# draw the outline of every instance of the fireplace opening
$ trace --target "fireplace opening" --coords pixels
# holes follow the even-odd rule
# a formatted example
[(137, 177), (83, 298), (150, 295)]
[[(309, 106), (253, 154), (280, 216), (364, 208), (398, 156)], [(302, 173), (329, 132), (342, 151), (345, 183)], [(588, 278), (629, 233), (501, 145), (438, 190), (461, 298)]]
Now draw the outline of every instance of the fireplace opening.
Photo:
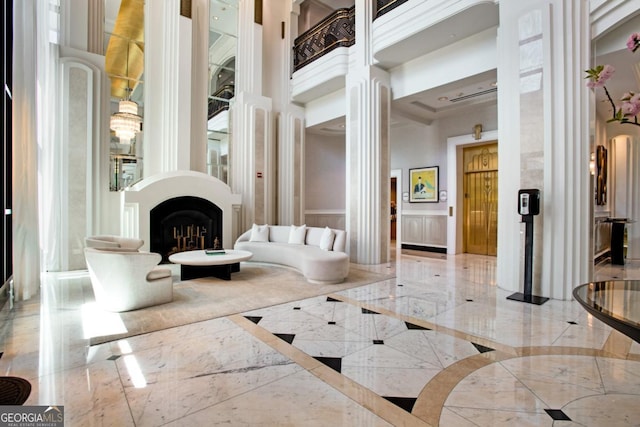
[(218, 247), (223, 248), (222, 236), (223, 226), (222, 210), (215, 204), (205, 199), (191, 196), (183, 196), (167, 200), (159, 204), (150, 211), (150, 251), (162, 254), (162, 263), (168, 263), (168, 257), (174, 253), (190, 250), (195, 250)]

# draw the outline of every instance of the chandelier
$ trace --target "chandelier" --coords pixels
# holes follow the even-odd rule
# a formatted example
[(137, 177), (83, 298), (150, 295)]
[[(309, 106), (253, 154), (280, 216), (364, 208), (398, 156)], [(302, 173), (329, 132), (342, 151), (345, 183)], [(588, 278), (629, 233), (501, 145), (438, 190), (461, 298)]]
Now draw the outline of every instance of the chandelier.
[(117, 137), (119, 137), (122, 143), (129, 143), (141, 129), (142, 118), (138, 114), (138, 104), (127, 97), (127, 98), (119, 102), (119, 111), (113, 114), (110, 119), (110, 128), (115, 131)]
[(121, 143), (125, 144), (129, 144), (131, 139), (133, 139), (137, 133), (141, 131), (142, 117), (138, 115), (138, 104), (131, 100), (131, 90), (129, 84), (129, 41), (127, 44), (126, 67), (126, 76), (127, 86), (125, 99), (119, 100), (119, 110), (110, 117), (110, 129), (115, 131), (116, 136), (120, 138)]

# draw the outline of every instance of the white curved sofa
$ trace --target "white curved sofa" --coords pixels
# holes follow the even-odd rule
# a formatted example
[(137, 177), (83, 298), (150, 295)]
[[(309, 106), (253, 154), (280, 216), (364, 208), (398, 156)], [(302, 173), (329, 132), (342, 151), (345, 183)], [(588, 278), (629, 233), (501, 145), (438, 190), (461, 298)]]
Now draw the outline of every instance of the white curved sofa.
[(148, 252), (140, 252), (129, 249), (122, 250), (118, 248), (94, 248), (88, 247), (84, 249), (86, 261), (96, 301), (103, 308), (109, 311), (116, 312), (128, 311), (169, 302), (173, 300), (173, 281), (171, 269), (157, 266), (162, 258), (160, 254)]
[[(252, 234), (255, 238), (255, 226), (239, 236), (234, 245), (234, 249), (249, 251), (254, 255), (249, 262), (262, 262), (286, 265), (298, 269), (310, 283), (323, 284), (335, 284), (343, 282), (349, 271), (349, 257), (345, 250), (347, 233), (343, 230), (315, 227), (306, 227), (300, 241), (296, 243), (290, 243), (290, 237), (292, 226), (272, 225), (259, 226), (268, 228), (268, 238), (258, 239), (263, 241), (252, 240)], [(326, 239), (329, 232), (334, 236), (331, 242)], [(296, 227), (300, 232), (300, 227)]]

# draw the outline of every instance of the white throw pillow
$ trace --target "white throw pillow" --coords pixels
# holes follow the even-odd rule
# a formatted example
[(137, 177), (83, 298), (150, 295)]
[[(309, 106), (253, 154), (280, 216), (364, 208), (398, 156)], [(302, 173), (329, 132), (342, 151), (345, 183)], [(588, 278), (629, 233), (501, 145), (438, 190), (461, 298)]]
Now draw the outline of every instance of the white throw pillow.
[(320, 244), (320, 249), (328, 251), (331, 251), (332, 249), (335, 237), (335, 233), (328, 227), (325, 227), (325, 228), (321, 237)]
[(269, 229), (267, 224), (261, 225), (253, 224), (251, 232), (250, 241), (253, 242), (269, 242)]
[(306, 230), (306, 224), (296, 227), (295, 225), (291, 225), (288, 242), (290, 244), (296, 244), (303, 245), (305, 244)]

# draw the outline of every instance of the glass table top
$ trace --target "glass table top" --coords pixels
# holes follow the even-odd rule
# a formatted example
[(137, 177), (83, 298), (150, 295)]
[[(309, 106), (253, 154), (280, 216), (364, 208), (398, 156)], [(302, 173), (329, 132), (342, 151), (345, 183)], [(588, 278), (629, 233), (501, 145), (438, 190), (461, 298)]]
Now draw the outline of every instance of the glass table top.
[(640, 280), (615, 280), (611, 281), (593, 282), (581, 285), (574, 289), (573, 294), (577, 301), (589, 312), (602, 321), (630, 337), (640, 343)]

